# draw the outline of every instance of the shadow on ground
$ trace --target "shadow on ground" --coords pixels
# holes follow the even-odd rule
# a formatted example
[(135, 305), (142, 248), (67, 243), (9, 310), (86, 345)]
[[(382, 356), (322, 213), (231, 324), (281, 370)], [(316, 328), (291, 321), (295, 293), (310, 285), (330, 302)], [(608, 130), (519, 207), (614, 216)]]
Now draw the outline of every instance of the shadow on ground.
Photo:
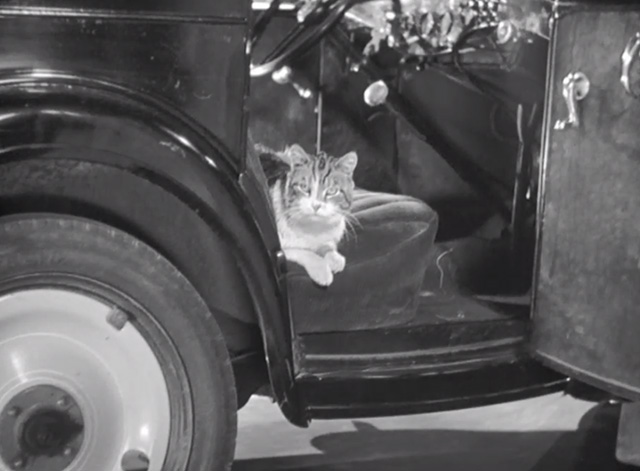
[[(234, 466), (233, 471), (275, 471), (286, 470), (309, 471), (510, 471), (628, 471), (635, 469), (618, 464), (615, 459), (615, 442), (619, 411), (619, 406), (601, 405), (593, 408), (583, 417), (576, 431), (566, 432), (508, 432), (445, 430), (380, 430), (366, 421), (353, 421), (355, 430), (316, 436), (310, 444), (322, 453), (311, 455), (299, 455), (239, 461)], [(487, 423), (487, 430), (491, 430), (491, 424)]]

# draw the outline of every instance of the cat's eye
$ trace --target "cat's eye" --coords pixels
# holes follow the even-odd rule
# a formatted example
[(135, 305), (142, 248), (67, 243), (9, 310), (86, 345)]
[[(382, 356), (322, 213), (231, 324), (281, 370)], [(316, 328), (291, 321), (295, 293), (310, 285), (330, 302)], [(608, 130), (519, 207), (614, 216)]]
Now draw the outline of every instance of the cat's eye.
[(293, 186), (296, 190), (306, 194), (310, 193), (309, 192), (309, 188), (306, 182), (300, 182), (302, 183), (297, 183)]
[(326, 190), (326, 195), (329, 196), (334, 196), (338, 194), (339, 192), (339, 188), (337, 187), (331, 187)]

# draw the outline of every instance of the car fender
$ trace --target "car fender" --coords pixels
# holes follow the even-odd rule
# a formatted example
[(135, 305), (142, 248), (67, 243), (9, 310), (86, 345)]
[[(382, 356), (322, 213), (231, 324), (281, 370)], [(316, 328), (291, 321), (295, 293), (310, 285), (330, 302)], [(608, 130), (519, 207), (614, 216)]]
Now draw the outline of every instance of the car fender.
[[(286, 417), (296, 425), (306, 425), (293, 375), (290, 316), (279, 245), (268, 206), (260, 196), (255, 180), (244, 168), (243, 159), (235, 158), (222, 142), (191, 118), (160, 99), (112, 83), (63, 74), (28, 72), (13, 74), (0, 79), (0, 165), (35, 159), (71, 159), (124, 171), (168, 192), (188, 207), (205, 223), (220, 249), (232, 253), (246, 285), (242, 288), (250, 296), (255, 318), (260, 327), (271, 384), (277, 401)], [(152, 239), (152, 228), (139, 229)], [(13, 181), (2, 180), (2, 185), (19, 184)], [(3, 212), (11, 211), (11, 206), (2, 208)]]

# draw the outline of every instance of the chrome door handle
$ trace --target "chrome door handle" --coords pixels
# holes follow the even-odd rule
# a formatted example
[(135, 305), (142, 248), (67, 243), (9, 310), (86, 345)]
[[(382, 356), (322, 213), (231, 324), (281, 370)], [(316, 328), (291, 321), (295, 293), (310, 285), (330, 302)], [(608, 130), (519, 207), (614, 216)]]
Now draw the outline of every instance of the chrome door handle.
[(628, 42), (621, 56), (621, 76), (620, 80), (626, 92), (637, 99), (638, 95), (632, 91), (630, 80), (630, 70), (636, 58), (637, 58), (640, 47), (640, 32), (638, 32)]
[(569, 127), (577, 128), (580, 124), (580, 119), (578, 109), (578, 102), (582, 100), (588, 95), (590, 88), (590, 84), (589, 80), (585, 74), (581, 72), (571, 72), (564, 78), (562, 86), (562, 92), (566, 105), (568, 113), (567, 118), (556, 121), (554, 128), (557, 130), (563, 130)]

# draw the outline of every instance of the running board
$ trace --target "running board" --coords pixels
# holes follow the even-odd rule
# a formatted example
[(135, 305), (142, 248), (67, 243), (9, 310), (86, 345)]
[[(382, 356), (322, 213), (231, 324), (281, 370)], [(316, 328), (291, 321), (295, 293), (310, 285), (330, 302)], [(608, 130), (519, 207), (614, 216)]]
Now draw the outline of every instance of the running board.
[(395, 371), (388, 365), (384, 367), (373, 366), (359, 373), (352, 370), (334, 374), (304, 375), (297, 379), (308, 418), (325, 419), (391, 416), (442, 411), (482, 406), (543, 395), (564, 390), (568, 383), (568, 379), (542, 366), (533, 360), (512, 350), (512, 355), (506, 352), (502, 355), (497, 352), (472, 360), (442, 362), (436, 365), (405, 365)]

